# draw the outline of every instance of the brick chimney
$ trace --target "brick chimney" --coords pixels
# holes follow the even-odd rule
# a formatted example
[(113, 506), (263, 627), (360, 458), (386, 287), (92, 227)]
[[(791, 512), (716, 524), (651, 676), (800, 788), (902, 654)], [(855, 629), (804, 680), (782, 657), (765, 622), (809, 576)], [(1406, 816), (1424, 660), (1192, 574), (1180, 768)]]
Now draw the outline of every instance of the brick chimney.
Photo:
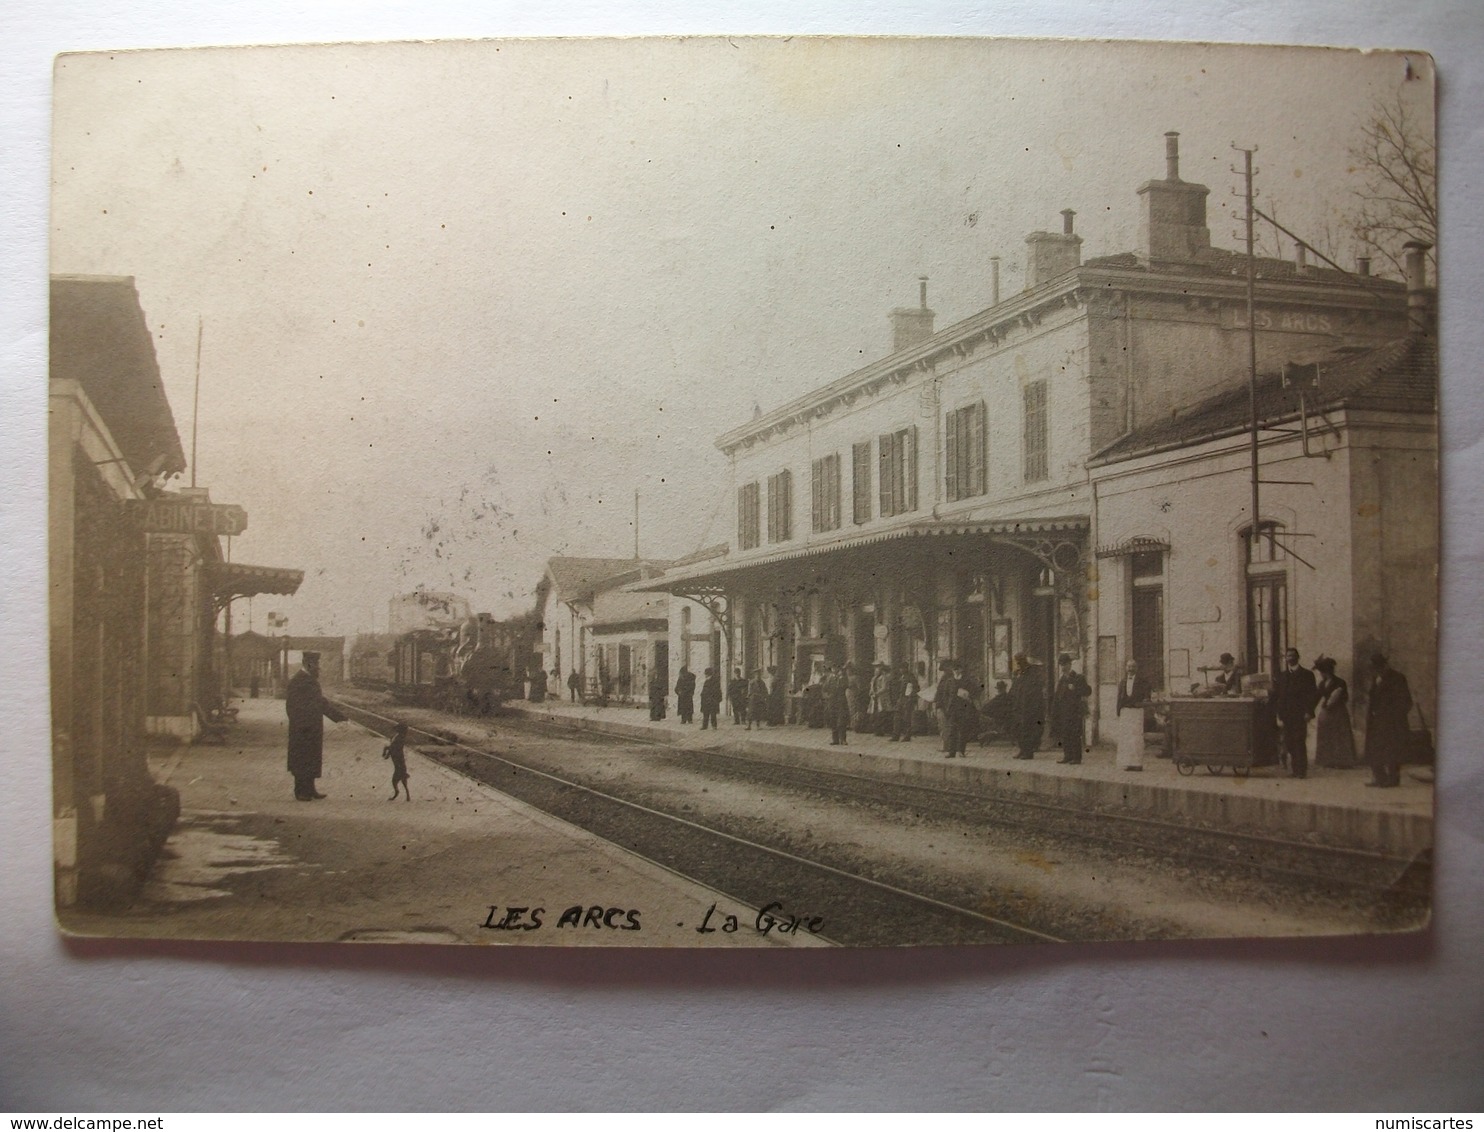
[(1139, 259), (1146, 266), (1161, 263), (1187, 263), (1200, 259), (1210, 248), (1210, 234), (1206, 219), (1207, 186), (1182, 181), (1179, 176), (1178, 132), (1166, 132), (1166, 179), (1146, 181), (1137, 191), (1142, 200)]
[(1063, 220), (1063, 230), (1060, 234), (1041, 231), (1034, 232), (1027, 236), (1027, 268), (1025, 278), (1025, 289), (1030, 289), (1080, 266), (1080, 249), (1083, 239), (1074, 233), (1074, 210), (1064, 209), (1061, 213)]
[(1408, 317), (1409, 329), (1412, 333), (1421, 334), (1432, 333), (1435, 323), (1435, 291), (1426, 284), (1426, 254), (1432, 246), (1427, 242), (1413, 240), (1403, 245), (1408, 304)]
[(920, 302), (918, 308), (896, 308), (890, 312), (889, 317), (893, 326), (893, 353), (930, 338), (933, 333), (935, 314), (927, 305), (927, 276), (919, 276), (919, 294)]

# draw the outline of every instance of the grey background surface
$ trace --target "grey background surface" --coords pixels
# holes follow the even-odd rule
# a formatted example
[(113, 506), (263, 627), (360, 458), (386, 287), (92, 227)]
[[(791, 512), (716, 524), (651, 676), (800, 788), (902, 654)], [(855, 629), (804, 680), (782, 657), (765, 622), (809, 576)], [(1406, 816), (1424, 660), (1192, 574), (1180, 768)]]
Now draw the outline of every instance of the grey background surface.
[[(1, 10), (0, 132), (6, 172), (0, 187), (0, 350), (1, 577), (0, 684), (5, 723), (0, 761), (0, 1110), (755, 1108), (1370, 1109), (1421, 1112), (1484, 1106), (1484, 974), (1481, 970), (1484, 783), (1476, 642), (1481, 638), (1484, 492), (1480, 234), (1484, 19), (1476, 3), (1307, 2), (1018, 4), (983, 7), (936, 0), (907, 7), (831, 2), (738, 5), (703, 15), (686, 3), (312, 6), (286, 3), (214, 8), (158, 3), (16, 4)], [(1426, 48), (1438, 59), (1441, 98), (1445, 537), (1443, 710), (1438, 724), (1446, 778), (1439, 795), (1437, 916), (1431, 933), (1407, 938), (1120, 945), (984, 951), (704, 954), (62, 943), (51, 926), (44, 564), (44, 428), (47, 124), (51, 55), (64, 50), (222, 43), (671, 32), (1079, 35)]]

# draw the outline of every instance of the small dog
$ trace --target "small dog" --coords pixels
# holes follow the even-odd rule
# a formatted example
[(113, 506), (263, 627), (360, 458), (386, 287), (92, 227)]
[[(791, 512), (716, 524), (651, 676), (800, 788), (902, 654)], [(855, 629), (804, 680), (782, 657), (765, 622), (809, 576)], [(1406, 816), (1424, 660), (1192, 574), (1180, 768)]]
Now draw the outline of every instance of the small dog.
[(392, 760), (393, 774), (392, 778), (393, 794), (388, 800), (395, 801), (399, 794), (399, 786), (405, 793), (405, 799), (410, 802), (410, 789), (408, 785), (409, 777), (405, 760), (405, 743), (408, 727), (406, 723), (398, 723), (390, 740), (383, 750), (383, 758)]

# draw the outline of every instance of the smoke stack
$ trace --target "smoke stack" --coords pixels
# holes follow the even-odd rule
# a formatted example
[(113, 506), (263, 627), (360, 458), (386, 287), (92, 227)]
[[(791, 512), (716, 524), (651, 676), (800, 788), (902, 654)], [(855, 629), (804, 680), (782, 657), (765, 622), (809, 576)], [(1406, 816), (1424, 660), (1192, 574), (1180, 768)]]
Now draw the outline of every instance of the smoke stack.
[(991, 266), (991, 306), (997, 306), (1000, 302), (1001, 297), (1000, 286), (1000, 256), (992, 256), (990, 260)]
[(1296, 247), (1296, 266), (1298, 274), (1305, 274), (1308, 272), (1307, 247), (1304, 243), (1299, 242)]
[(1362, 276), (1370, 276), (1371, 257), (1367, 256), (1357, 256), (1357, 266), (1358, 274)]
[(1433, 326), (1433, 291), (1426, 284), (1426, 253), (1433, 245), (1422, 241), (1408, 241), (1404, 246), (1404, 258), (1407, 292), (1409, 329), (1414, 333), (1429, 333)]
[(1182, 181), (1179, 176), (1178, 132), (1170, 131), (1165, 134), (1166, 148), (1166, 179), (1145, 181), (1137, 191), (1142, 200), (1140, 224), (1140, 263), (1146, 267), (1167, 263), (1182, 264), (1200, 261), (1208, 255), (1211, 245), (1206, 216), (1209, 187)]
[(927, 276), (919, 276), (919, 288), (920, 304), (918, 308), (896, 308), (890, 312), (889, 317), (893, 325), (893, 353), (923, 341), (932, 336), (936, 313), (927, 307)]
[(1026, 279), (1026, 290), (1034, 287), (1080, 266), (1080, 247), (1083, 239), (1073, 232), (1074, 210), (1066, 209), (1061, 212), (1064, 223), (1062, 233), (1034, 232), (1025, 238), (1028, 248)]

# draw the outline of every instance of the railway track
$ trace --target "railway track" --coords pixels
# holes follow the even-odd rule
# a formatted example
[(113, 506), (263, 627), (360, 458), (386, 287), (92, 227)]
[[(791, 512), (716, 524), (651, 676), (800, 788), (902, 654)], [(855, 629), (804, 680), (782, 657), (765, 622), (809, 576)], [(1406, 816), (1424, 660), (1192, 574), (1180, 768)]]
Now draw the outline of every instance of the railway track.
[[(425, 755), (474, 780), (596, 834), (667, 869), (710, 887), (753, 909), (772, 909), (773, 919), (821, 917), (818, 935), (836, 943), (853, 946), (1059, 942), (1067, 939), (1046, 922), (1046, 911), (1017, 893), (980, 894), (976, 908), (908, 888), (744, 836), (738, 833), (626, 798), (453, 737), (447, 729), (412, 724), (408, 731), (431, 738), (439, 746), (422, 749)], [(358, 724), (385, 736), (395, 721), (366, 705), (340, 700), (337, 704)]]
[(1241, 831), (1215, 830), (1146, 816), (1077, 809), (1027, 798), (982, 795), (872, 777), (786, 765), (718, 751), (687, 751), (680, 757), (671, 748), (655, 747), (659, 756), (681, 759), (692, 768), (704, 765), (719, 773), (745, 776), (749, 781), (824, 794), (856, 804), (900, 809), (949, 821), (988, 823), (1038, 836), (1066, 837), (1117, 854), (1137, 853), (1147, 858), (1323, 889), (1332, 889), (1402, 904), (1428, 901), (1431, 887), (1431, 865), (1427, 858), (1405, 859), (1368, 851), (1311, 843)]

